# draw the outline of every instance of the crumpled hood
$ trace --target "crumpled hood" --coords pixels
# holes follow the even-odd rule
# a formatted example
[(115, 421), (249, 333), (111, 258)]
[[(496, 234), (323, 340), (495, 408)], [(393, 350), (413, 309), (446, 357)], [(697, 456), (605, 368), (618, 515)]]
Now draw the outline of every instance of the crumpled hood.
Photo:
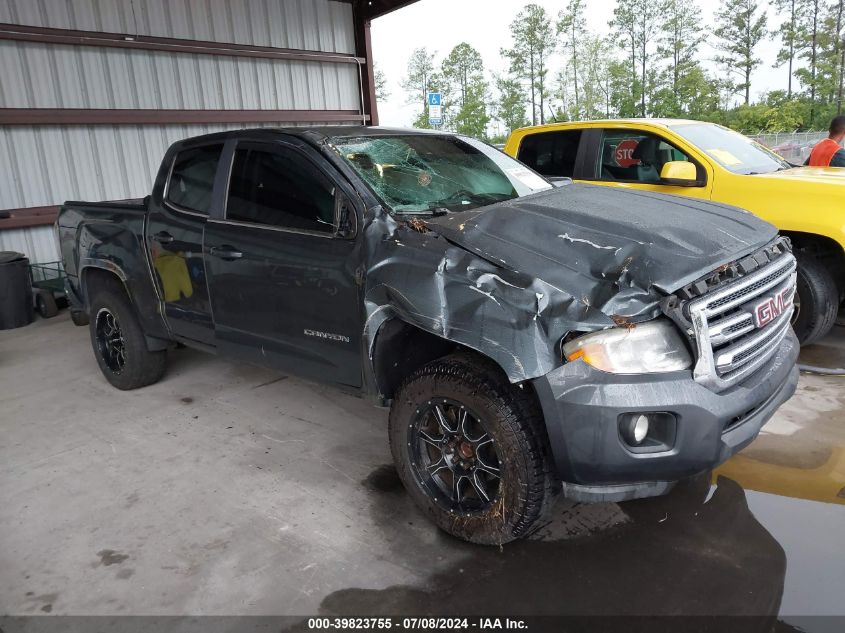
[(657, 293), (670, 293), (724, 264), (737, 259), (765, 245), (777, 236), (777, 228), (748, 213), (723, 205), (674, 196), (580, 184), (572, 184), (524, 198), (491, 205), (480, 210), (451, 214), (426, 220), (430, 228), (457, 245), (510, 270), (536, 278), (609, 314), (633, 317), (653, 306)]

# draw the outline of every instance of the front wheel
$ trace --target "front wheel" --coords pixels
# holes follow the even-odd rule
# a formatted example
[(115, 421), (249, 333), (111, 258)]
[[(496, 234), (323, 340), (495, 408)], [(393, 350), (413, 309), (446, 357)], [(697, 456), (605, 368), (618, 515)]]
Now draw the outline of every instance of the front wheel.
[(839, 305), (839, 292), (835, 281), (830, 271), (821, 261), (810, 255), (798, 253), (797, 288), (792, 324), (799, 342), (803, 345), (812, 344), (827, 335), (835, 324)]
[(391, 449), (401, 480), (414, 501), (441, 529), (461, 539), (480, 544), (502, 544), (526, 535), (540, 527), (560, 488), (552, 472), (542, 415), (534, 397), (528, 390), (510, 385), (497, 367), (485, 360), (460, 353), (430, 363), (411, 375), (399, 389), (390, 411), (389, 426)]
[(94, 353), (99, 366), (106, 379), (115, 387), (122, 390), (129, 390), (155, 383), (163, 376), (166, 366), (166, 351), (149, 351), (136, 314), (125, 294), (116, 288), (109, 286), (97, 292), (91, 303), (89, 329)]

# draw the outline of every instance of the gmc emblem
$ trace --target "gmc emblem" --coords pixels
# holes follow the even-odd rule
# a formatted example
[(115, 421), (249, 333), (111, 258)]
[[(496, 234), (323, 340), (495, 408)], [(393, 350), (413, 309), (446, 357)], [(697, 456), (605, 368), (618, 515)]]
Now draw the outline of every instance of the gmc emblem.
[(773, 296), (766, 299), (754, 306), (753, 310), (756, 327), (761, 328), (770, 323), (784, 312), (789, 307), (787, 302), (791, 292), (791, 288), (787, 287)]

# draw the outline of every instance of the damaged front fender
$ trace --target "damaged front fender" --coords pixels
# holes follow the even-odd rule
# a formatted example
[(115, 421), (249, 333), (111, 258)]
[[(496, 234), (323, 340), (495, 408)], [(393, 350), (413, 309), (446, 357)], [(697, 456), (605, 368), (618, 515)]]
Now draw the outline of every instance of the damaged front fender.
[(366, 265), (365, 296), (366, 323), (365, 340), (372, 358), (372, 344), (379, 327), (388, 317), (400, 319), (424, 331), (475, 350), (496, 361), (514, 383), (544, 375), (561, 364), (560, 340), (570, 332), (588, 332), (613, 327), (630, 327), (660, 315), (660, 301), (677, 288), (764, 245), (776, 236), (775, 228), (751, 215), (721, 205), (677, 200), (668, 196), (617, 191), (602, 187), (573, 185), (468, 211), (410, 221), (395, 218), (376, 207), (365, 222)]

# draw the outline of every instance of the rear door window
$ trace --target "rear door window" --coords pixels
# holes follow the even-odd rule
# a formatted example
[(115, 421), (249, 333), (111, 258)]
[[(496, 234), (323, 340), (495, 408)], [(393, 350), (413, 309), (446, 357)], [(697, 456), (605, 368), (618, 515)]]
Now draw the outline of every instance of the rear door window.
[(180, 152), (175, 157), (168, 187), (167, 201), (182, 209), (207, 215), (211, 205), (213, 188), (219, 161), (223, 148), (223, 144), (213, 144), (187, 149)]
[(521, 142), (517, 158), (530, 167), (544, 176), (574, 178), (577, 157), (582, 134), (582, 130), (565, 130), (527, 135)]
[(295, 150), (282, 147), (239, 146), (235, 153), (227, 202), (226, 218), (230, 220), (276, 227), (325, 233), (333, 233), (335, 229), (335, 192), (332, 183), (306, 158)]

